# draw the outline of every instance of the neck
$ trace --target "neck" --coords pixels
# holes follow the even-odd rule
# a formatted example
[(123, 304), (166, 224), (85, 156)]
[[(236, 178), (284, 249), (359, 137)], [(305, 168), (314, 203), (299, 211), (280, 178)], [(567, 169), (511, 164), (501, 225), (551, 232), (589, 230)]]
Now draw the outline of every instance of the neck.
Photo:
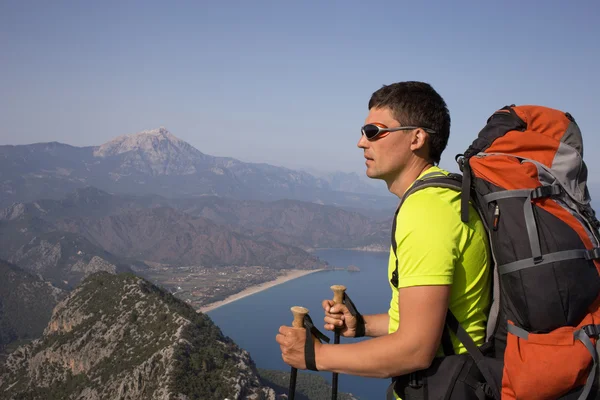
[(417, 159), (400, 172), (397, 177), (389, 182), (387, 182), (388, 190), (400, 198), (402, 197), (408, 188), (424, 171), (433, 166), (433, 164), (423, 160), (424, 159)]

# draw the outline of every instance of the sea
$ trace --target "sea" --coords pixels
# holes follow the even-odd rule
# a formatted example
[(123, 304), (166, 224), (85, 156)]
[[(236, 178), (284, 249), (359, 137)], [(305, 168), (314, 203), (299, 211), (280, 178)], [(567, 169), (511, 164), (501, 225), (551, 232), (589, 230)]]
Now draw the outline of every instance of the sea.
[[(330, 338), (333, 344), (333, 333), (324, 330), (322, 300), (333, 298), (330, 285), (339, 284), (346, 286), (348, 294), (362, 314), (386, 313), (389, 306), (391, 290), (387, 281), (387, 269), (388, 253), (345, 250), (318, 250), (314, 254), (336, 267), (358, 266), (361, 271), (332, 270), (317, 272), (284, 283), (218, 308), (207, 313), (221, 329), (223, 334), (233, 339), (238, 345), (247, 350), (259, 368), (289, 371), (290, 367), (283, 362), (279, 346), (275, 340), (280, 325), (290, 326), (293, 318), (290, 308), (294, 306), (302, 306), (309, 309), (309, 314), (316, 326)], [(362, 400), (382, 399), (391, 380), (370, 378), (341, 374), (338, 378), (338, 391), (351, 393)], [(321, 375), (331, 383), (332, 374), (328, 372), (307, 372)], [(355, 339), (341, 338), (341, 343), (350, 343), (365, 339)]]

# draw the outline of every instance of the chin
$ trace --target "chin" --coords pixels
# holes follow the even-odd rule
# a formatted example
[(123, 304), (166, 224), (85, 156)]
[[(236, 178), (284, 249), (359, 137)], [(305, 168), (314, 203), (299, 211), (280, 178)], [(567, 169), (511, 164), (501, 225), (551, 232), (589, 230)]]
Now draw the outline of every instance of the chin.
[(367, 169), (366, 173), (367, 177), (368, 177), (372, 179), (381, 179), (381, 175), (376, 172), (369, 169)]

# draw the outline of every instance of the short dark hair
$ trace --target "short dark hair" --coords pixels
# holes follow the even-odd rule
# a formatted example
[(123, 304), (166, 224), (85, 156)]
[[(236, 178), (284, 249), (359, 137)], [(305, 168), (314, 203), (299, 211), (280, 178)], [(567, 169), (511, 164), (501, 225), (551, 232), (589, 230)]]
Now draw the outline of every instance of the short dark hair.
[(395, 119), (403, 125), (411, 125), (433, 129), (436, 134), (429, 134), (430, 139), (429, 144), (431, 161), (436, 164), (440, 163), (441, 155), (447, 145), (450, 131), (450, 114), (446, 104), (442, 97), (428, 83), (413, 81), (407, 81), (385, 85), (373, 93), (369, 102), (369, 109), (386, 107), (390, 109)]

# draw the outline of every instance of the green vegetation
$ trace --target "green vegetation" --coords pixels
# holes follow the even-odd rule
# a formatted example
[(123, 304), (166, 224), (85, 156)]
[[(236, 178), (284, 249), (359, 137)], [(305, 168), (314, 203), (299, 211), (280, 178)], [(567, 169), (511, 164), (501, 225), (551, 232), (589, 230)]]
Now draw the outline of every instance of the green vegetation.
[[(299, 400), (327, 400), (331, 399), (331, 385), (322, 377), (314, 373), (299, 371), (297, 376), (295, 398)], [(276, 391), (277, 395), (284, 394), (288, 395), (290, 372), (260, 369), (258, 371), (263, 385), (271, 387)], [(338, 392), (338, 400), (355, 400), (359, 398), (347, 393)]]
[(0, 350), (15, 341), (30, 340), (41, 336), (51, 317), (52, 311), (59, 297), (58, 292), (36, 277), (14, 265), (0, 259), (0, 308)]
[(74, 393), (80, 393), (85, 388), (91, 386), (91, 383), (85, 374), (78, 374), (73, 376), (69, 371), (64, 382), (56, 382), (52, 385), (48, 387), (33, 387), (27, 392), (18, 397), (19, 400), (62, 400), (67, 399)]
[[(174, 355), (176, 361), (173, 374), (174, 392), (186, 395), (190, 400), (201, 399), (223, 399), (234, 395), (233, 383), (227, 380), (228, 377), (236, 377), (239, 373), (236, 359), (231, 356), (232, 353), (239, 350), (229, 338), (224, 337), (220, 330), (207, 315), (195, 312), (193, 308), (178, 300), (172, 304), (177, 312), (192, 323), (181, 333), (187, 343), (178, 346)], [(172, 295), (168, 295), (169, 299), (176, 299)]]

